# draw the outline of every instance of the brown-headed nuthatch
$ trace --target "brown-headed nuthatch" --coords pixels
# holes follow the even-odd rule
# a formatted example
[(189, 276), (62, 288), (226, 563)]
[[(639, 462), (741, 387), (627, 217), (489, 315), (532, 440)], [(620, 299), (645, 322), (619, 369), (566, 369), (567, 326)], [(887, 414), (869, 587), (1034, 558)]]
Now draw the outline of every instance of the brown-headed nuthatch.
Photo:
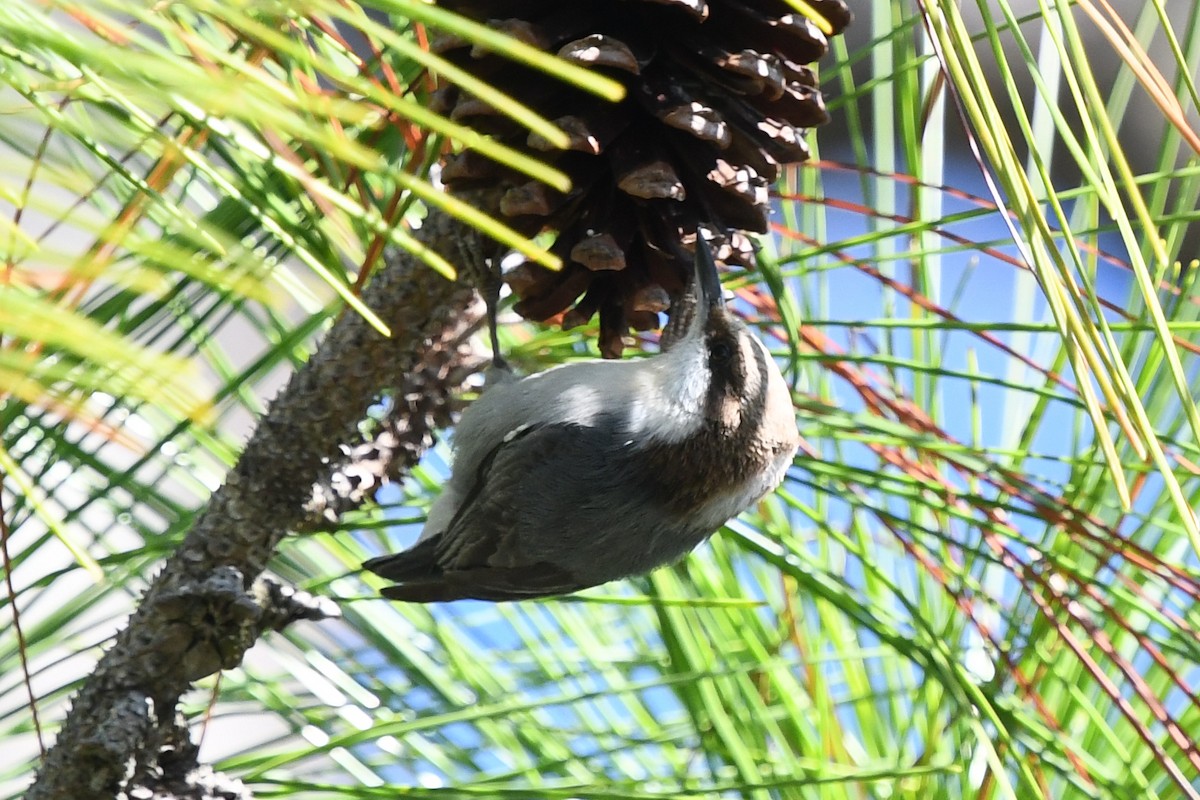
[(788, 387), (766, 346), (725, 306), (713, 256), (701, 232), (696, 233), (694, 305), (674, 315), (670, 326), (682, 331), (662, 354), (645, 359), (572, 363), (490, 388), (464, 412), (455, 434), (455, 457), (451, 477), (433, 506), (419, 541), (406, 551), (369, 560), (364, 568), (397, 583), (381, 592), (390, 599), (420, 602), (466, 599), (515, 600), (564, 594), (648, 571), (681, 558), (737, 514), (779, 485), (798, 447), (799, 436)]

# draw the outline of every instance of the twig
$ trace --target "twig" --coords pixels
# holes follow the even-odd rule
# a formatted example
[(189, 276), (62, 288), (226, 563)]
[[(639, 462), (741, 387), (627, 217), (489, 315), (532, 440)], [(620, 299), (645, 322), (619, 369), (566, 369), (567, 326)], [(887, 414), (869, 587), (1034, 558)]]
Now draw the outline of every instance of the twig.
[[(357, 425), (381, 390), (403, 384), (405, 376), (422, 374), (422, 365), (454, 358), (464, 330), (478, 322), (473, 290), (461, 283), (450, 283), (407, 254), (400, 255), (373, 280), (362, 298), (393, 332), (387, 340), (354, 314), (342, 315), (313, 357), (295, 374), (262, 419), (239, 460), (186, 537), (148, 589), (128, 623), (82, 687), (27, 796), (27, 800), (72, 800), (144, 794), (136, 777), (159, 774), (159, 754), (178, 753), (177, 702), (194, 682), (221, 669), (234, 668), (257, 637), (300, 616), (327, 616), (327, 608), (258, 579), (282, 538), (310, 518), (314, 487), (328, 482), (341, 445), (358, 440)], [(425, 245), (454, 261), (480, 249), (478, 233), (435, 211), (418, 234)], [(439, 419), (426, 403), (403, 427), (417, 447), (404, 447), (400, 466), (410, 466), (430, 439), (426, 427)], [(449, 408), (450, 386), (425, 383), (425, 390), (445, 397), (432, 408)]]

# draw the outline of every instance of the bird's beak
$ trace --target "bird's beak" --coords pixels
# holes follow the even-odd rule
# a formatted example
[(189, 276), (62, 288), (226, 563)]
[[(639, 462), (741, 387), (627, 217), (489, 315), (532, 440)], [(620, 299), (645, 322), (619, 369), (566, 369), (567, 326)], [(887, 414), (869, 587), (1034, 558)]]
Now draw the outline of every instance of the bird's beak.
[(693, 263), (693, 278), (691, 283), (674, 301), (668, 324), (664, 329), (661, 341), (664, 350), (669, 350), (679, 341), (699, 338), (707, 327), (712, 312), (724, 310), (724, 298), (712, 251), (704, 236), (708, 229), (698, 226)]
[(712, 251), (704, 235), (707, 229), (698, 226), (696, 239), (694, 261), (694, 278), (698, 293), (698, 303), (705, 312), (712, 309), (724, 307), (724, 296)]

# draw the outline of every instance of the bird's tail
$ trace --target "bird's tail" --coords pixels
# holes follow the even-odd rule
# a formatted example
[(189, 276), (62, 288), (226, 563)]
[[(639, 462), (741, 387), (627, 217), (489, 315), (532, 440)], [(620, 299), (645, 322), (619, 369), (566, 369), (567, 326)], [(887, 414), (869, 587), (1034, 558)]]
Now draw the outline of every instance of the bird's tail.
[(363, 568), (389, 580), (400, 582), (440, 577), (442, 571), (437, 562), (436, 536), (421, 541), (411, 548), (401, 553), (382, 556), (364, 562)]

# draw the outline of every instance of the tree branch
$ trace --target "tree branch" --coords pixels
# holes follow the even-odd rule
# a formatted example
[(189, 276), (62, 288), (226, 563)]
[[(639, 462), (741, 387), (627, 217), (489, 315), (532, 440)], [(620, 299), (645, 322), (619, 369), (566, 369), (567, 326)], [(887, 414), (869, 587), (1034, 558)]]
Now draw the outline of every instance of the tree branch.
[[(464, 331), (479, 322), (472, 288), (445, 280), (406, 252), (373, 279), (363, 299), (393, 331), (388, 340), (354, 314), (346, 314), (335, 324), (313, 357), (296, 372), (260, 422), (240, 458), (180, 546), (148, 588), (137, 609), (78, 693), (56, 741), (27, 795), (27, 800), (110, 798), (121, 792), (144, 794), (144, 788), (130, 785), (135, 775), (154, 774), (160, 751), (178, 753), (176, 703), (194, 682), (218, 670), (235, 667), (259, 635), (311, 610), (310, 618), (327, 612), (257, 580), (284, 535), (311, 520), (314, 487), (326, 482), (339, 461), (339, 446), (355, 441), (357, 424), (382, 389), (404, 383), (405, 376), (428, 374), (423, 365), (440, 364), (452, 374)], [(422, 386), (431, 398), (399, 407), (410, 414), (402, 426), (409, 444), (396, 450), (410, 467), (431, 440), (429, 426), (448, 421), (450, 386), (427, 381)], [(417, 236), (453, 262), (482, 251), (479, 233), (434, 210)]]

